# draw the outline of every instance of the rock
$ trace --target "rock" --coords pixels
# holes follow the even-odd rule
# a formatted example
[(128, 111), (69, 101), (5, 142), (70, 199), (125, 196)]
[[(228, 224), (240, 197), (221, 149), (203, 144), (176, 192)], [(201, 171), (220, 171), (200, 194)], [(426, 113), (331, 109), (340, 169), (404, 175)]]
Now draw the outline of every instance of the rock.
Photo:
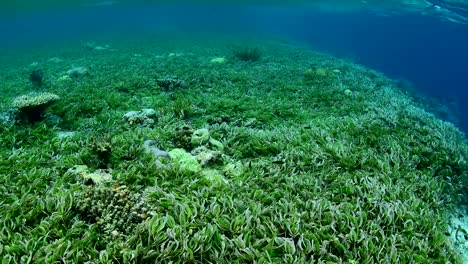
[(57, 57), (53, 57), (49, 59), (48, 58), (48, 62), (57, 63), (59, 63), (63, 61), (63, 59)]
[(171, 57), (179, 57), (184, 55), (184, 53), (180, 53), (178, 52), (176, 53), (172, 52), (170, 53), (166, 56)]
[(12, 118), (8, 113), (0, 113), (0, 124), (9, 125), (14, 123), (14, 119), (13, 121)]
[(78, 67), (71, 69), (67, 71), (67, 75), (71, 78), (75, 80), (83, 78), (85, 76), (89, 75), (89, 72), (87, 68), (83, 67)]
[(106, 46), (97, 46), (93, 49), (96, 50), (107, 50), (109, 48), (107, 44)]
[(93, 50), (98, 51), (107, 50), (111, 47), (107, 44), (103, 46), (99, 45), (98, 45), (94, 42), (88, 42), (84, 44), (83, 43), (83, 48), (84, 47), (89, 50)]
[(170, 157), (169, 153), (156, 147), (156, 141), (150, 140), (146, 140), (144, 143), (144, 145), (145, 153), (150, 154), (152, 154), (156, 159), (155, 163), (158, 168), (164, 167), (160, 160), (161, 158), (165, 158), (170, 159)]
[(75, 136), (76, 133), (72, 131), (58, 131), (56, 134), (57, 138), (62, 139), (66, 138), (70, 138), (74, 136)]
[(69, 82), (74, 80), (70, 77), (71, 76), (66, 75), (64, 75), (60, 77), (57, 79), (57, 82)]
[(43, 83), (44, 79), (44, 75), (45, 75), (43, 71), (41, 70), (33, 70), (31, 73), (29, 78), (31, 82), (34, 86), (41, 87)]
[(116, 238), (120, 235), (118, 231), (114, 230), (111, 232), (111, 236), (114, 238)]
[(214, 58), (210, 60), (210, 63), (215, 64), (225, 64), (226, 60), (224, 57), (216, 57), (218, 58)]
[(83, 44), (83, 47), (89, 50), (93, 50), (96, 45), (96, 43), (92, 42), (87, 42)]
[(141, 114), (143, 116), (148, 118), (152, 118), (157, 116), (157, 114), (156, 110), (152, 109), (142, 109)]
[(123, 118), (127, 121), (134, 118), (138, 117), (140, 115), (140, 111), (130, 111), (126, 113)]
[(161, 150), (154, 145), (156, 145), (156, 141), (150, 140), (146, 140), (144, 143), (145, 153), (151, 153), (157, 158), (161, 157), (165, 157), (170, 158), (169, 153), (163, 150)]

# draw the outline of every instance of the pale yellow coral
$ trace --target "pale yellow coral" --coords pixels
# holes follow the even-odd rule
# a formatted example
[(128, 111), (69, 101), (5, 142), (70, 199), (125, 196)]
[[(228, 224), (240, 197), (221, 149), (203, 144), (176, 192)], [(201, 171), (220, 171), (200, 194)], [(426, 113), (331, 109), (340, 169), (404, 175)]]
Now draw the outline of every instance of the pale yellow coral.
[(106, 183), (112, 181), (112, 179), (111, 170), (105, 170), (99, 169), (93, 172), (92, 173), (86, 165), (75, 165), (66, 172), (67, 174), (75, 176), (78, 180), (85, 183), (90, 181), (94, 184), (98, 185)]
[(54, 94), (45, 92), (36, 94), (25, 95), (17, 97), (13, 100), (12, 106), (15, 114), (15, 119), (20, 122), (34, 122), (38, 121), (42, 119), (42, 115), (46, 108), (61, 98)]
[(54, 102), (59, 100), (60, 98), (59, 96), (54, 94), (45, 92), (45, 93), (34, 94), (28, 95), (24, 95), (17, 97), (13, 100), (13, 107), (17, 109), (33, 108), (36, 107), (48, 105)]

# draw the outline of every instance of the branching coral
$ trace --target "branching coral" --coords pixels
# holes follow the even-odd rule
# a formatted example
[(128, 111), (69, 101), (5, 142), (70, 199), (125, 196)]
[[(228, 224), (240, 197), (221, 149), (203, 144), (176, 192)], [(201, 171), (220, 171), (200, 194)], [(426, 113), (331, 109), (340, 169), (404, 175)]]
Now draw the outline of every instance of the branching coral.
[(149, 210), (146, 206), (145, 200), (143, 196), (130, 190), (126, 186), (115, 184), (113, 186), (95, 185), (87, 187), (76, 195), (77, 209), (84, 218), (90, 223), (96, 223), (107, 237), (114, 238), (123, 236), (132, 232), (135, 227), (149, 216)]

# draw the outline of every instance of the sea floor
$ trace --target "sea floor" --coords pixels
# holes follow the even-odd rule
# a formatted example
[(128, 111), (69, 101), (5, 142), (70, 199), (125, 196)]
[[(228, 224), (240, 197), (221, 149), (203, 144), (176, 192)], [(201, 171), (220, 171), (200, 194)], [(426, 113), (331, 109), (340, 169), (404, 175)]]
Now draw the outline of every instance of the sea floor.
[(463, 263), (463, 241), (467, 228), (461, 225), (465, 216), (460, 206), (467, 181), (468, 143), (458, 128), (426, 111), (425, 105), (380, 73), (349, 61), (312, 51), (304, 45), (285, 40), (271, 39), (254, 40), (221, 38), (214, 36), (195, 39), (160, 35), (123, 41), (89, 39), (62, 46), (28, 50), (0, 55), (0, 117), (0, 253), (5, 263), (398, 263)]

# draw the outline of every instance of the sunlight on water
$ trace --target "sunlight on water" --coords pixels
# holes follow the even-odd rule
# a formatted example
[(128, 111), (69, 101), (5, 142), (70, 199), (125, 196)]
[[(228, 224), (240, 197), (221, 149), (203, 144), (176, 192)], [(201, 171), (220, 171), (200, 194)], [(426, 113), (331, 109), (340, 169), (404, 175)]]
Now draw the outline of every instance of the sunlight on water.
[[(407, 12), (439, 17), (445, 20), (458, 23), (468, 23), (468, 0), (389, 0), (318, 0), (308, 1), (300, 0), (290, 1), (272, 0), (268, 1), (264, 0), (250, 1), (244, 0), (230, 1), (223, 1), (223, 4), (232, 5), (240, 5), (244, 4), (255, 5), (284, 5), (305, 6), (330, 11), (349, 11), (364, 10), (384, 15)], [(192, 5), (213, 3), (219, 5), (221, 1), (206, 0), (192, 1), (182, 0), (164, 1), (140, 0), (136, 1), (122, 0), (81, 0), (71, 1), (49, 0), (40, 1), (26, 0), (20, 0), (16, 1), (3, 1), (0, 4), (0, 15), (16, 13), (47, 10), (51, 10), (63, 8), (83, 8), (117, 6), (143, 4), (159, 4), (184, 5), (188, 4)]]

